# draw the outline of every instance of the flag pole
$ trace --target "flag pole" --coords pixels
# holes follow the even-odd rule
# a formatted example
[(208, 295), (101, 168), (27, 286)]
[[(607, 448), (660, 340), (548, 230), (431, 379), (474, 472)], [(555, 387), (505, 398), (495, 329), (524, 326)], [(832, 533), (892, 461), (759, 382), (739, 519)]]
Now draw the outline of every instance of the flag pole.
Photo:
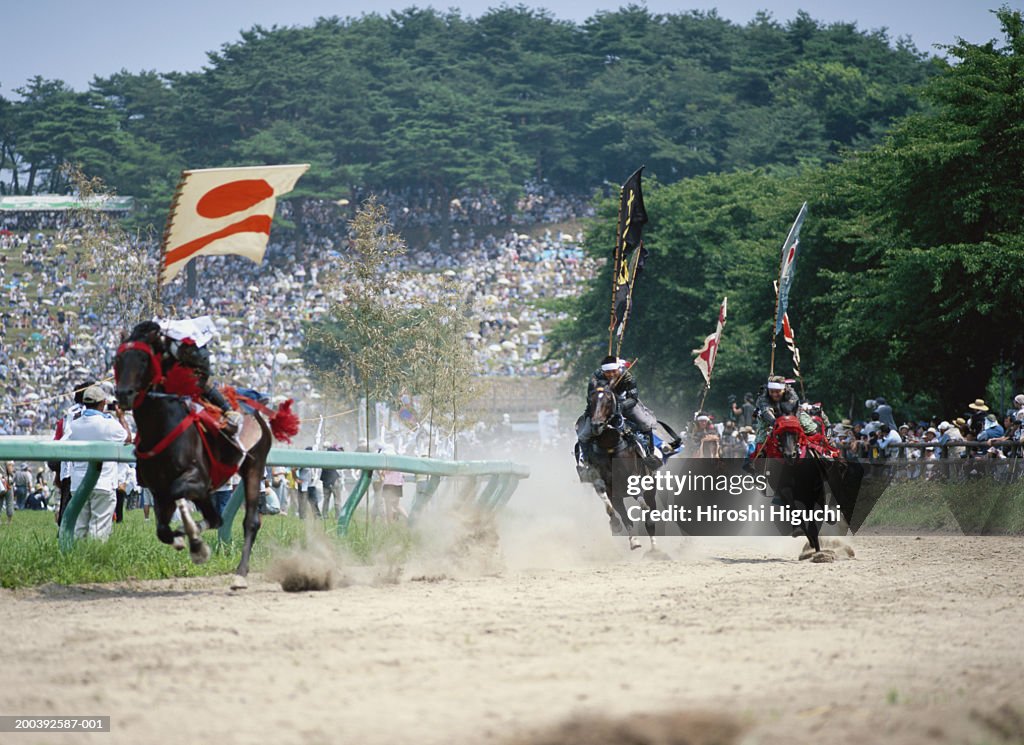
[(182, 170), (172, 198), (161, 241), (157, 272), (156, 295), (156, 305), (158, 314), (162, 315), (163, 311), (162, 302), (162, 289), (164, 285), (163, 281), (168, 243), (173, 226), (175, 216), (189, 171)]
[(704, 404), (708, 393), (710, 389), (709, 381), (706, 381), (703, 387), (703, 390), (697, 410), (697, 414), (700, 414), (703, 410)]
[(620, 232), (623, 216), (623, 203), (624, 185), (620, 187), (618, 217), (615, 228), (616, 234), (614, 257), (612, 272), (612, 285), (609, 330), (607, 355), (612, 355), (616, 322), (615, 312), (616, 308), (616, 295), (618, 287), (618, 277), (622, 246), (624, 238)]
[(631, 313), (632, 297), (637, 273), (637, 269), (643, 250), (643, 242), (642, 239), (634, 251), (633, 264), (630, 270), (629, 289), (628, 289), (625, 312), (621, 323), (616, 351), (616, 356), (620, 356), (625, 331)]
[(769, 377), (774, 376), (774, 371), (777, 331), (777, 321), (780, 299), (779, 287), (781, 280), (782, 264), (782, 260), (780, 260), (779, 279), (775, 282), (776, 298), (775, 309), (772, 318), (771, 351)]

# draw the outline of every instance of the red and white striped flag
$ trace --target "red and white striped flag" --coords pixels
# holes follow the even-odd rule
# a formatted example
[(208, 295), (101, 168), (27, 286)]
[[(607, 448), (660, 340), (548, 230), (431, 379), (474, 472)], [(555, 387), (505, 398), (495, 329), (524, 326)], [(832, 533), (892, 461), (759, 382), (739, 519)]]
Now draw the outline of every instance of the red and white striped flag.
[(783, 316), (782, 326), (783, 336), (786, 344), (792, 353), (794, 374), (797, 378), (801, 377), (800, 368), (800, 358), (799, 351), (795, 344), (795, 337), (788, 316), (787, 312)]
[(710, 383), (723, 329), (726, 322), (727, 312), (727, 296), (721, 306), (716, 331), (705, 339), (703, 346), (699, 349), (692, 350), (696, 356), (694, 363), (701, 372), (706, 382), (707, 387), (710, 388)]
[(287, 165), (209, 169), (184, 171), (176, 191), (163, 239), (163, 254), (160, 283), (169, 283), (194, 256), (239, 254), (259, 263), (263, 258), (278, 197), (290, 192), (309, 165)]

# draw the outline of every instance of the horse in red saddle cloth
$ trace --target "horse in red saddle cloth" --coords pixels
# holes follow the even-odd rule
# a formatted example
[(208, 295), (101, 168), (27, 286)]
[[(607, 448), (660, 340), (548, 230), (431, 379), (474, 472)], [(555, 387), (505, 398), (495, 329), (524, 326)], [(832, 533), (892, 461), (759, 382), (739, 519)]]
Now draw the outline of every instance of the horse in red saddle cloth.
[[(227, 396), (249, 406), (253, 413), (245, 415), (237, 432), (230, 438), (224, 431), (220, 409), (203, 402), (203, 391), (193, 371), (168, 353), (167, 341), (159, 324), (149, 321), (138, 324), (119, 348), (114, 362), (116, 385), (115, 394), (121, 407), (133, 411), (138, 431), (136, 443), (138, 481), (153, 493), (158, 538), (178, 550), (184, 549), (184, 535), (188, 540), (192, 562), (199, 564), (208, 560), (211, 551), (201, 537), (202, 530), (219, 528), (223, 520), (209, 495), (236, 473), (241, 474), (245, 492), (244, 542), (241, 559), (232, 582), (232, 589), (245, 588), (252, 546), (261, 523), (258, 508), (260, 483), (273, 439), (288, 440), (298, 432), (298, 420), (290, 410), (290, 400), (276, 412), (244, 396)], [(177, 506), (185, 530), (172, 530), (169, 523)], [(204, 517), (197, 525), (193, 518), (188, 501), (194, 502)]]
[[(829, 464), (839, 458), (840, 452), (829, 442), (821, 422), (815, 434), (808, 435), (795, 415), (783, 415), (776, 418), (772, 430), (752, 457), (752, 461), (763, 459), (777, 461), (778, 467), (767, 469), (768, 482), (777, 500), (794, 510), (817, 510), (825, 507), (827, 500), (824, 485), (829, 479)], [(822, 521), (804, 520), (799, 527), (817, 553), (821, 550), (819, 537)]]
[(806, 434), (798, 418), (792, 415), (783, 415), (776, 418), (772, 431), (754, 454), (753, 459), (763, 457), (773, 459), (782, 459), (788, 462), (813, 456), (836, 458), (840, 456), (840, 451), (832, 445), (825, 434), (823, 421), (819, 418), (814, 419), (818, 426), (817, 431), (810, 435)]

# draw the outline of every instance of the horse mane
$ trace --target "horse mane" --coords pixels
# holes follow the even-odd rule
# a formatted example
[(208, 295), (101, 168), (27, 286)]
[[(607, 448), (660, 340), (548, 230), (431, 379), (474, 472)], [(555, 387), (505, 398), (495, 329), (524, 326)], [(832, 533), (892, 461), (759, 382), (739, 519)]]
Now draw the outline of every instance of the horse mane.
[(156, 321), (148, 320), (139, 323), (134, 327), (128, 336), (124, 341), (147, 341), (149, 336), (162, 330), (160, 326)]
[(137, 324), (123, 341), (128, 342), (140, 341), (149, 344), (158, 356), (164, 353), (165, 350), (164, 339), (161, 326), (156, 321), (148, 320)]

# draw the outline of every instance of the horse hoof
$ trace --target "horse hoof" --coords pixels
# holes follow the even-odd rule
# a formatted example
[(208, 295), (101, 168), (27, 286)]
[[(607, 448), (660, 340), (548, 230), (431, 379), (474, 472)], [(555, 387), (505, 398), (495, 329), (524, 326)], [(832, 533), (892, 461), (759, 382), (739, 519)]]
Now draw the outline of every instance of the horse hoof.
[(247, 579), (240, 575), (236, 574), (232, 577), (232, 581), (230, 587), (231, 590), (238, 590), (247, 589), (248, 585), (247, 583)]
[(194, 564), (199, 565), (206, 563), (209, 560), (211, 553), (209, 546), (204, 542), (200, 542), (199, 547), (191, 550), (191, 559)]
[(810, 557), (810, 563), (832, 563), (836, 561), (836, 553), (830, 550), (823, 550), (814, 553)]
[(174, 536), (171, 546), (177, 551), (181, 551), (185, 548), (185, 544), (184, 540), (182, 536)]
[(641, 548), (641, 543), (638, 538), (634, 536), (630, 536), (629, 540), (629, 544), (631, 551)]

